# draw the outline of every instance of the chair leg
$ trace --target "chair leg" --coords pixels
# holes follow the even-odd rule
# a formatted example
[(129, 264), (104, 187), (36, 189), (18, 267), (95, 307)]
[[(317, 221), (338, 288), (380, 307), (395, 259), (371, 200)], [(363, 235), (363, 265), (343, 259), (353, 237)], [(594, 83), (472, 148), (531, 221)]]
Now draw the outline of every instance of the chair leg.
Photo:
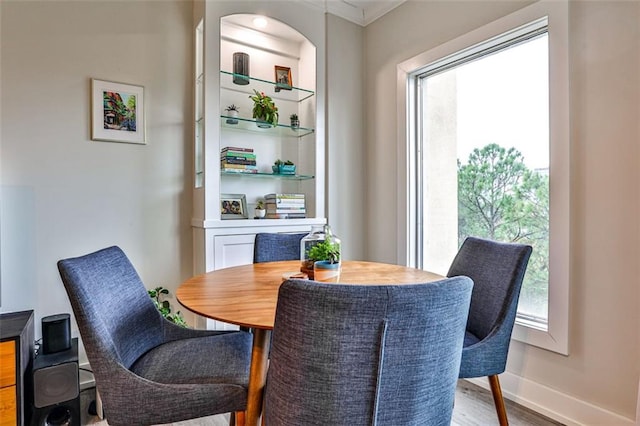
[(229, 425), (232, 426), (245, 426), (245, 415), (244, 411), (239, 411), (234, 413), (230, 413), (230, 418)]
[(489, 382), (493, 397), (499, 421), (500, 426), (508, 426), (508, 422), (507, 415), (501, 388), (499, 380), (497, 375), (491, 375), (493, 376), (488, 376)]

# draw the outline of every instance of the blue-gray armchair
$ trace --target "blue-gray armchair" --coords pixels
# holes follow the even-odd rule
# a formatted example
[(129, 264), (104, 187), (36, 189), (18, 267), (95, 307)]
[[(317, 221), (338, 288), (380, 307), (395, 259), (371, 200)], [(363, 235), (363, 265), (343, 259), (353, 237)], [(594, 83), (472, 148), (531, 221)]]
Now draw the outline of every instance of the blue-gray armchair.
[(503, 243), (472, 237), (468, 237), (463, 243), (452, 263), (447, 276), (468, 276), (473, 280), (474, 285), (465, 337), (459, 378), (488, 377), (500, 425), (507, 425), (508, 421), (498, 375), (505, 371), (510, 340), (515, 320), (520, 291), (523, 279), (532, 250), (531, 246), (512, 243)]
[(464, 276), (431, 283), (410, 285), (350, 285), (328, 284), (304, 280), (288, 280), (280, 288), (272, 337), (271, 358), (265, 390), (265, 418), (267, 426), (308, 426), (319, 425), (345, 426), (450, 425), (465, 327), (473, 282)]
[(259, 263), (277, 261), (296, 260), (300, 259), (300, 242), (307, 234), (302, 233), (296, 234), (274, 233), (258, 233), (255, 238), (254, 249), (254, 263)]
[(247, 390), (252, 339), (248, 333), (195, 330), (180, 327), (163, 318), (155, 307), (137, 273), (120, 248), (110, 247), (85, 256), (58, 261), (58, 268), (72, 307), (103, 404), (105, 414), (111, 426), (125, 426), (167, 423), (228, 412), (238, 412), (246, 409)]

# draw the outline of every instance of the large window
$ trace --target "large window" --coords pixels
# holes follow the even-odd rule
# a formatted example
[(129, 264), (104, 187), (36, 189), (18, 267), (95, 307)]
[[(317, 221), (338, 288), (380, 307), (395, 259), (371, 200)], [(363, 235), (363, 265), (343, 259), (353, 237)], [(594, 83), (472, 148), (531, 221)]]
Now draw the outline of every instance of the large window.
[(562, 353), (568, 353), (569, 219), (569, 160), (567, 22), (567, 3), (558, 2), (533, 5), (409, 60), (399, 65), (399, 119), (406, 121), (406, 129), (398, 135), (406, 138), (406, 166), (406, 179), (398, 189), (407, 193), (406, 215), (407, 263), (442, 273), (446, 272), (462, 241), (470, 234), (502, 241), (526, 243), (534, 247), (521, 295), (514, 338)]
[[(529, 244), (534, 248), (524, 281), (518, 312), (520, 318), (546, 331), (548, 318), (549, 212), (548, 39), (546, 21), (540, 21), (507, 36), (478, 45), (470, 52), (432, 64), (416, 77), (418, 99), (417, 120), (420, 137), (417, 146), (420, 172), (423, 182), (418, 204), (422, 224), (419, 261), (425, 269), (446, 272), (441, 266), (450, 264), (451, 255), (469, 235), (501, 241)], [(451, 232), (440, 232), (447, 227)]]

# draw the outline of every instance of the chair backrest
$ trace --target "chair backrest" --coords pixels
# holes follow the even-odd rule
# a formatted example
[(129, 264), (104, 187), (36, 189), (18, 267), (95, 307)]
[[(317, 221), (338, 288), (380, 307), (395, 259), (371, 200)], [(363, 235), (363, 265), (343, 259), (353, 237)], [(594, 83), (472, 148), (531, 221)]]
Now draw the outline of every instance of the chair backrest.
[(515, 318), (520, 291), (523, 279), (532, 250), (531, 246), (512, 243), (503, 243), (469, 236), (463, 243), (452, 263), (447, 276), (451, 277), (464, 275), (470, 277), (474, 282), (467, 328), (472, 333), (481, 340), (485, 338), (491, 333), (495, 333), (499, 330), (508, 341), (511, 335)]
[(449, 425), (452, 411), (472, 284), (468, 277), (459, 277), (426, 284), (383, 286), (327, 284), (304, 280), (291, 280), (284, 282), (279, 291), (265, 396), (265, 424), (290, 425), (403, 425), (416, 424)]
[(258, 233), (255, 238), (254, 249), (254, 263), (258, 263), (275, 261), (296, 260), (300, 260), (300, 243), (303, 237), (307, 235), (306, 233), (299, 234), (263, 233)]
[(120, 248), (114, 246), (80, 257), (60, 260), (57, 265), (72, 307), (92, 367), (108, 357), (108, 362), (117, 362), (128, 368), (143, 354), (163, 341), (161, 321), (165, 321), (154, 305), (133, 266)]

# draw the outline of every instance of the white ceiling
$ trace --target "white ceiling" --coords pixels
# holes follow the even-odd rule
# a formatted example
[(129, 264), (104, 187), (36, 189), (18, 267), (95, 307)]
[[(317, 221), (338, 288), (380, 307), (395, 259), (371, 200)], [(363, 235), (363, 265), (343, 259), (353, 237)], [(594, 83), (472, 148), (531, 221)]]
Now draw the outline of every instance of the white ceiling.
[(362, 26), (366, 26), (406, 1), (407, 0), (302, 0), (317, 7), (321, 7), (326, 11)]
[[(407, 0), (301, 0), (306, 4), (316, 8), (343, 18), (364, 27), (406, 1)], [(259, 15), (251, 14), (234, 14), (224, 18), (224, 21), (228, 24), (234, 25), (248, 29), (252, 31), (263, 32), (273, 36), (289, 40), (300, 42), (305, 39), (302, 35), (287, 25), (275, 19), (267, 18), (269, 23), (267, 30), (261, 30), (255, 27), (253, 20)]]

